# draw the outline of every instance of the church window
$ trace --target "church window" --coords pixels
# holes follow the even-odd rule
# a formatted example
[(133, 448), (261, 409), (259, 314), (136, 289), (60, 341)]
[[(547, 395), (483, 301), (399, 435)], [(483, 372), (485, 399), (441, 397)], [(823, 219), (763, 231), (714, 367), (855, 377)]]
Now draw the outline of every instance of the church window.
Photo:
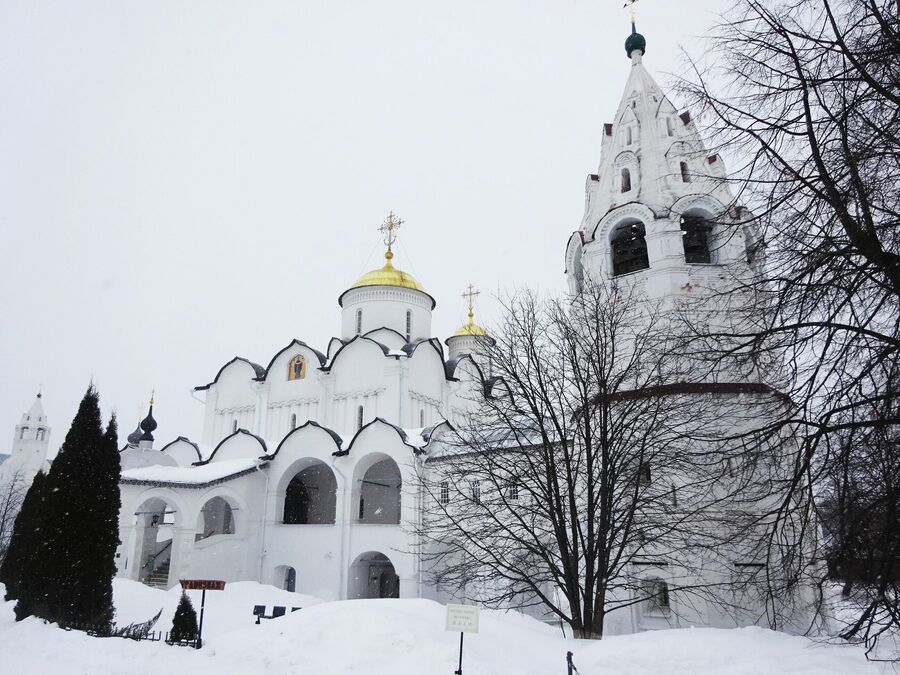
[(406, 310), (406, 339), (408, 343), (411, 338), (412, 318), (412, 314), (411, 310)]
[(709, 241), (712, 226), (706, 219), (696, 216), (683, 216), (681, 222), (682, 239), (686, 263), (695, 264), (711, 264), (711, 257)]
[(299, 355), (294, 356), (289, 363), (288, 370), (288, 381), (304, 379), (306, 375), (307, 363), (304, 355)]
[(42, 441), (44, 440), (45, 430), (44, 428), (38, 428), (36, 436), (37, 441)]
[(443, 481), (440, 483), (439, 498), (440, 504), (445, 505), (449, 504), (450, 500), (450, 489), (448, 481)]
[(291, 430), (296, 429), (297, 423), (297, 417), (296, 413), (292, 413), (291, 416)]
[(21, 427), (19, 435), (19, 439), (23, 439), (25, 438), (25, 434), (28, 430), (28, 427)]
[(358, 406), (357, 411), (357, 430), (361, 429), (363, 425), (364, 410), (363, 406)]
[(649, 485), (651, 482), (651, 472), (650, 465), (645, 462), (640, 464), (638, 472), (638, 480), (639, 484), (644, 485)]
[(621, 171), (621, 192), (624, 193), (631, 191), (631, 178), (629, 169), (623, 168)]
[(469, 480), (471, 492), (473, 502), (477, 504), (481, 504), (481, 487), (480, 480), (476, 479)]
[(356, 334), (358, 335), (362, 333), (362, 320), (363, 314), (362, 309), (358, 309), (356, 313)]
[(648, 614), (663, 615), (667, 615), (670, 610), (670, 601), (668, 584), (660, 578), (650, 578), (645, 580), (643, 584), (645, 593), (647, 597), (646, 604), (646, 610)]
[(649, 268), (649, 262), (645, 237), (645, 231), (642, 222), (624, 223), (617, 226), (613, 231), (611, 240), (613, 277)]
[(519, 488), (518, 483), (516, 479), (512, 479), (508, 482), (507, 491), (507, 496), (508, 500), (513, 501), (517, 501), (519, 497)]
[(232, 425), (232, 432), (237, 432), (238, 428), (238, 423), (237, 419), (234, 419)]
[(633, 131), (631, 126), (626, 127), (626, 141), (627, 145), (631, 145), (633, 142)]
[(420, 409), (419, 420), (419, 426), (422, 428), (426, 427), (425, 426), (425, 413), (424, 409)]
[(674, 126), (672, 120), (672, 118), (667, 116), (665, 119), (667, 135), (671, 137), (674, 135)]
[(676, 487), (673, 482), (671, 485), (671, 493), (672, 507), (678, 507), (677, 491)]
[(686, 183), (691, 182), (691, 178), (688, 167), (687, 163), (682, 161), (680, 164), (680, 170), (682, 182)]

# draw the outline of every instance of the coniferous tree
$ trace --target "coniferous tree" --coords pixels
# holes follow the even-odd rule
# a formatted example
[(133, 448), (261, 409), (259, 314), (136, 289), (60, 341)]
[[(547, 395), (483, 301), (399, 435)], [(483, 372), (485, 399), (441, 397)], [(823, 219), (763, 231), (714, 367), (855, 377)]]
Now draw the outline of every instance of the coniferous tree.
[(169, 637), (171, 641), (179, 641), (196, 640), (198, 631), (198, 625), (196, 612), (186, 592), (182, 591), (181, 599), (174, 615), (172, 627)]
[(114, 556), (118, 540), (118, 514), (120, 503), (118, 484), (120, 468), (117, 446), (115, 418), (111, 420), (105, 434), (102, 430), (98, 392), (91, 386), (86, 393), (59, 453), (53, 462), (46, 483), (46, 497), (42, 516), (45, 527), (34, 565), (24, 572), (16, 612), (17, 620), (32, 614), (63, 625), (86, 624), (101, 631), (109, 629), (114, 611), (112, 604), (112, 578), (115, 572)]
[(19, 599), (19, 589), (24, 571), (31, 569), (35, 566), (37, 547), (42, 536), (42, 525), (41, 521), (46, 495), (46, 474), (39, 470), (27, 492), (19, 513), (16, 518), (8, 550), (0, 569), (0, 582), (6, 586), (5, 600)]

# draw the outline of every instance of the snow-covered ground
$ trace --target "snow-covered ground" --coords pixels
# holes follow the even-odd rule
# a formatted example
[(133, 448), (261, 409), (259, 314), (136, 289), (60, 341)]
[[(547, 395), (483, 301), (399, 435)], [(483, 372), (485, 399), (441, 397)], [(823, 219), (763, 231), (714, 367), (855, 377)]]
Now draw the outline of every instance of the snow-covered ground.
[[(195, 675), (254, 675), (258, 673), (345, 675), (450, 675), (456, 668), (459, 634), (444, 632), (444, 607), (428, 600), (364, 600), (322, 603), (312, 598), (249, 582), (228, 584), (224, 592), (208, 592), (204, 627), (205, 647), (199, 650), (115, 638), (101, 639), (59, 629), (34, 619), (13, 622), (13, 603), (0, 603), (0, 672), (4, 675), (159, 675), (163, 673), (191, 673)], [(565, 640), (558, 630), (518, 614), (482, 611), (480, 634), (465, 636), (464, 675), (564, 675), (566, 651), (573, 651), (581, 675), (657, 674), (728, 675), (766, 675), (774, 673), (841, 675), (879, 673), (883, 669), (866, 661), (860, 648), (821, 645), (811, 640), (756, 628), (733, 630), (699, 629), (670, 630), (604, 639), (600, 642)], [(114, 581), (118, 624), (143, 620), (164, 609), (158, 628), (168, 629), (179, 595), (177, 588), (165, 593), (124, 579)], [(251, 612), (253, 604), (303, 606), (303, 610), (257, 626)], [(199, 611), (199, 592), (190, 593)]]

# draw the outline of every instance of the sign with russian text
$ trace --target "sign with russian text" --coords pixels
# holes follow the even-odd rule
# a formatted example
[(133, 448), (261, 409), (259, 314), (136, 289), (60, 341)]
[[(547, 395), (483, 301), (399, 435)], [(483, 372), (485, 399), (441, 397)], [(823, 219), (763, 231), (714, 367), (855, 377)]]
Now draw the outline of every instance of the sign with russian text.
[(225, 584), (227, 582), (220, 580), (181, 580), (180, 583), (184, 590), (224, 590)]
[(449, 631), (459, 632), (478, 633), (479, 629), (479, 606), (448, 604), (446, 607), (446, 630)]

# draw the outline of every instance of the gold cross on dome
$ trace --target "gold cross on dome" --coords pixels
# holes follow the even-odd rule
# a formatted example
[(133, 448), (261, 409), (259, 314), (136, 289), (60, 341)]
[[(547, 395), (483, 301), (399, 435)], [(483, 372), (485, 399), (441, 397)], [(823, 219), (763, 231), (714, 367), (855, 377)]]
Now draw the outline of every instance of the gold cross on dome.
[(397, 235), (397, 231), (404, 222), (391, 211), (388, 216), (385, 222), (380, 225), (378, 229), (382, 233), (387, 249), (388, 258), (392, 257), (392, 244), (396, 241)]
[(627, 8), (629, 11), (631, 19), (631, 23), (636, 23), (635, 5), (639, 0), (627, 0), (623, 8)]
[(480, 291), (476, 290), (474, 286), (470, 283), (466, 291), (462, 295), (463, 298), (467, 300), (468, 306), (468, 316), (470, 320), (474, 318), (474, 301), (477, 296), (480, 295)]

